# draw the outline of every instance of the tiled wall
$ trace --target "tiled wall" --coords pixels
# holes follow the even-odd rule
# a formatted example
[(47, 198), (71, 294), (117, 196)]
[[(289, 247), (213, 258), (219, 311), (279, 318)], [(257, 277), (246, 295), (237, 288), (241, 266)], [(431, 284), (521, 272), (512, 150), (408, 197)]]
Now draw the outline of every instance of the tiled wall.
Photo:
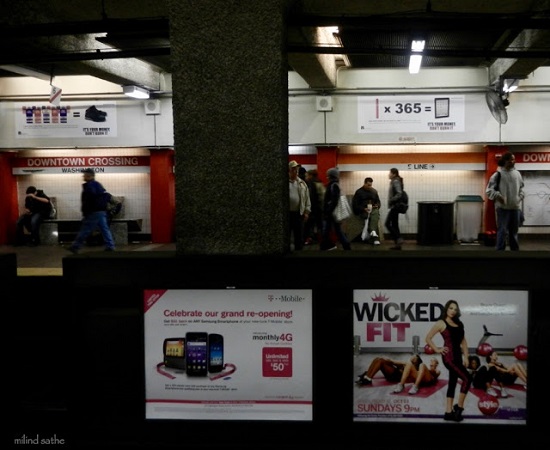
[[(458, 195), (479, 195), (485, 200), (485, 188), (484, 173), (479, 171), (433, 171), (408, 171), (399, 173), (403, 177), (405, 189), (409, 195), (410, 206), (407, 215), (400, 215), (400, 228), (402, 233), (417, 233), (418, 209), (417, 201), (454, 201)], [(373, 187), (377, 189), (382, 203), (381, 216), (384, 220), (388, 210), (387, 204), (389, 185), (388, 171), (368, 171), (342, 172), (340, 184), (345, 194), (352, 194), (363, 185), (364, 179), (369, 176), (374, 180)], [(484, 208), (484, 203), (479, 206)]]
[[(56, 197), (58, 214), (59, 219), (81, 219), (80, 204), (80, 198), (82, 181), (82, 174), (35, 174), (17, 176), (19, 201), (20, 209), (24, 208), (24, 200), (26, 188), (31, 185), (43, 190), (49, 197)], [(122, 174), (97, 174), (96, 178), (112, 195), (125, 197), (124, 218), (142, 219), (142, 233), (151, 233), (150, 206), (150, 175), (146, 173), (136, 173)], [(79, 150), (79, 155), (86, 156), (102, 155), (133, 156), (148, 155), (148, 151), (137, 149), (112, 150), (103, 149), (99, 150)], [(67, 156), (67, 150), (34, 150), (20, 152), (21, 157), (40, 156), (44, 157), (51, 156)]]

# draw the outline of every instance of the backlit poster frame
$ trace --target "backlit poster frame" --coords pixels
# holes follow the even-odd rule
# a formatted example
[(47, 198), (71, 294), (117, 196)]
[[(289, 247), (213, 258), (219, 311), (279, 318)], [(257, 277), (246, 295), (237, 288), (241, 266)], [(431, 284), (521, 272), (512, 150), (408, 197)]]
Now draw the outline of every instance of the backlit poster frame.
[(301, 289), (170, 289), (170, 290), (144, 290), (145, 419), (219, 420), (261, 420), (312, 421), (312, 358), (312, 290)]
[[(523, 289), (477, 289), (356, 289), (353, 293), (354, 363), (353, 422), (449, 423), (454, 421), (444, 419), (450, 379), (450, 372), (444, 363), (442, 355), (427, 345), (426, 336), (441, 316), (447, 302), (454, 299), (459, 307), (470, 361), (477, 358), (481, 366), (488, 368), (502, 362), (509, 371), (519, 365), (528, 373), (529, 290)], [(512, 376), (512, 384), (500, 383), (494, 378), (482, 389), (471, 384), (466, 396), (461, 424), (476, 424), (527, 425), (527, 384), (522, 380), (522, 376)], [(434, 380), (418, 383), (419, 378), (398, 375), (385, 376), (385, 370), (381, 368), (388, 360), (405, 364), (392, 366), (401, 368), (413, 365), (417, 374), (421, 363), (427, 372), (431, 368), (439, 371)], [(439, 332), (431, 339), (440, 349), (445, 346)], [(462, 383), (459, 379), (454, 392), (453, 405), (457, 402)], [(469, 366), (470, 377), (474, 371)], [(420, 364), (414, 355), (420, 357)]]

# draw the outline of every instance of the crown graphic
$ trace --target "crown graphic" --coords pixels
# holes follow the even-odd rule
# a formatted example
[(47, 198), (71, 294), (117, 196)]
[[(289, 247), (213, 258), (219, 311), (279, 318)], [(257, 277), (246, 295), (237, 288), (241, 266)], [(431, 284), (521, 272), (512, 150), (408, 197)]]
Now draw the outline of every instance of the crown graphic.
[(389, 300), (390, 298), (380, 292), (380, 293), (370, 298), (375, 302), (385, 302)]

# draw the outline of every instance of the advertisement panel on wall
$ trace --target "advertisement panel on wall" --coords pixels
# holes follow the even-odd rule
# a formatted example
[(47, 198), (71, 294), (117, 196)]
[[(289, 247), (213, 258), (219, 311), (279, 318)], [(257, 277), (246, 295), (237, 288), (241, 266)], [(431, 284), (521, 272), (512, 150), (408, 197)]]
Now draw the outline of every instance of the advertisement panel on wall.
[(401, 133), (405, 132), (422, 133), (447, 132), (465, 132), (465, 104), (464, 95), (398, 95), (376, 96), (361, 96), (357, 97), (358, 111), (358, 133)]
[(30, 102), (22, 105), (16, 109), (15, 130), (17, 138), (94, 138), (117, 137), (117, 118), (116, 101), (95, 102), (91, 101), (75, 101), (57, 106), (47, 103), (36, 103)]
[[(462, 404), (461, 420), (466, 423), (499, 424), (527, 424), (527, 366), (528, 292), (521, 290), (378, 290), (355, 290), (353, 307), (354, 321), (354, 393), (353, 409), (354, 421), (437, 422), (457, 421), (457, 414), (447, 415), (449, 409)], [(461, 326), (452, 319), (453, 311), (459, 311)], [(444, 338), (450, 336), (458, 336), (453, 342)]]
[(146, 406), (146, 419), (253, 420), (277, 420), (312, 421), (312, 293), (308, 290), (176, 290), (148, 290), (144, 292), (144, 315)]

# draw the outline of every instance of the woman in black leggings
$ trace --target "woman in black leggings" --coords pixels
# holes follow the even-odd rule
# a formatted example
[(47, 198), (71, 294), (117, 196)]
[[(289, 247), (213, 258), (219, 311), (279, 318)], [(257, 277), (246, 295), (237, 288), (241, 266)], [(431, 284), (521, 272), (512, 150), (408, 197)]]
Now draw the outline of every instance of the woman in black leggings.
[[(450, 420), (458, 422), (462, 421), (462, 413), (464, 409), (464, 403), (472, 381), (471, 377), (466, 367), (468, 364), (468, 346), (465, 337), (464, 326), (460, 319), (461, 314), (458, 304), (455, 300), (449, 300), (445, 305), (441, 316), (427, 334), (426, 338), (426, 342), (436, 353), (441, 354), (443, 363), (449, 372), (449, 377), (446, 398), (446, 408), (444, 416), (444, 420)], [(433, 338), (438, 333), (443, 337), (443, 346), (439, 347), (434, 343)], [(460, 378), (461, 382), (460, 390), (457, 402), (453, 407), (454, 399), (457, 383)]]

